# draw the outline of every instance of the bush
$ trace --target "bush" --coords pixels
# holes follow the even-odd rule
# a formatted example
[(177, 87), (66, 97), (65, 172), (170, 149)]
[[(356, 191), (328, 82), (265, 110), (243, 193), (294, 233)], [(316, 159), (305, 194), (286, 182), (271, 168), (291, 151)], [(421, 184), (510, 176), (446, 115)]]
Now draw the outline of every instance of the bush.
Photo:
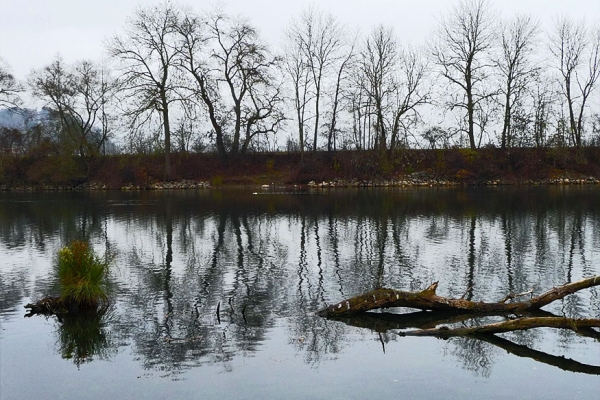
[(61, 299), (68, 307), (73, 308), (96, 309), (100, 306), (106, 306), (108, 303), (108, 282), (107, 277), (108, 273), (109, 261), (103, 261), (95, 255), (93, 251), (86, 242), (76, 241), (72, 241), (69, 246), (62, 248), (58, 253), (57, 272), (61, 294)]

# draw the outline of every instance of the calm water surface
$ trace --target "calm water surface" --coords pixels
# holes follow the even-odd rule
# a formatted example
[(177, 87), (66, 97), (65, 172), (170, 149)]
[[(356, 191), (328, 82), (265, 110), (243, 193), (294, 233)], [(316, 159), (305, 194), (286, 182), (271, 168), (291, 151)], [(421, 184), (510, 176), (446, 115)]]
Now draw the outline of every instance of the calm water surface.
[[(283, 193), (250, 190), (123, 193), (119, 192), (67, 193), (0, 193), (0, 400), (9, 399), (348, 399), (381, 398), (445, 399), (474, 398), (499, 399), (596, 399), (600, 389), (600, 342), (568, 331), (543, 329), (499, 335), (497, 340), (410, 338), (397, 335), (407, 326), (406, 319), (385, 313), (337, 321), (316, 317), (313, 312), (327, 304), (382, 286), (418, 291), (439, 280), (439, 295), (487, 301), (499, 300), (509, 292), (542, 291), (557, 285), (600, 274), (600, 187), (528, 187), (524, 188), (410, 189)], [(57, 292), (53, 279), (54, 256), (69, 240), (89, 240), (100, 255), (112, 254), (113, 305), (105, 315), (81, 321), (40, 317), (25, 318), (24, 304)], [(600, 288), (591, 288), (544, 308), (555, 315), (600, 318)]]

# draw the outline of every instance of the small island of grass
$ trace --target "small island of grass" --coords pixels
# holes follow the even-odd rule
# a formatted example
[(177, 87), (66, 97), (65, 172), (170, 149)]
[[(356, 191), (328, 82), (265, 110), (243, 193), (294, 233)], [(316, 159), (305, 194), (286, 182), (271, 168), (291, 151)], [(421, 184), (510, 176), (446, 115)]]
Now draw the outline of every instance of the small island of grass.
[(28, 304), (24, 306), (30, 310), (30, 315), (39, 314), (73, 314), (82, 311), (98, 311), (106, 308), (109, 304), (108, 285), (109, 260), (103, 260), (97, 256), (87, 242), (79, 241), (73, 241), (67, 246), (59, 250), (55, 269), (60, 291), (60, 295), (56, 297), (47, 296), (33, 304)]

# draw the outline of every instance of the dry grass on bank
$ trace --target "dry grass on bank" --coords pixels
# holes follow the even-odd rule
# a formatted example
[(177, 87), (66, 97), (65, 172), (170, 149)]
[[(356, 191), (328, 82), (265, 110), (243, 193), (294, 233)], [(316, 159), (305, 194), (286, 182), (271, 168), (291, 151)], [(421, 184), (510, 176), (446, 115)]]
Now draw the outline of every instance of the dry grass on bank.
[[(333, 153), (305, 153), (302, 161), (299, 153), (260, 153), (241, 156), (224, 160), (215, 154), (172, 154), (172, 181), (188, 180), (209, 182), (212, 186), (279, 184), (305, 184), (311, 181), (394, 179), (419, 174), (429, 178), (468, 184), (475, 184), (492, 180), (500, 180), (507, 183), (560, 178), (577, 178), (600, 177), (600, 147), (591, 147), (582, 149), (566, 148), (514, 149), (506, 150), (487, 148), (474, 151), (467, 149), (429, 150), (400, 150), (393, 153), (377, 151), (340, 151)], [(19, 157), (5, 155), (0, 158), (0, 185), (6, 188), (18, 186), (61, 185), (75, 187), (87, 182), (101, 183), (111, 190), (131, 184), (143, 187), (165, 180), (164, 169), (164, 155), (120, 155), (100, 157), (88, 160), (72, 157)]]

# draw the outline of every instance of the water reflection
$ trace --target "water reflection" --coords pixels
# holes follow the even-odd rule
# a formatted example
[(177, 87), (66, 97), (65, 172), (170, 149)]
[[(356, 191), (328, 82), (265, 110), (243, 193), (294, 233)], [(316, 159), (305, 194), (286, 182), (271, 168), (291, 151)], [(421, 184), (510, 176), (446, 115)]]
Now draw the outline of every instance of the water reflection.
[[(501, 335), (477, 335), (468, 338), (462, 337), (453, 337), (446, 339), (449, 343), (449, 352), (461, 360), (465, 369), (486, 377), (490, 376), (494, 358), (500, 349), (520, 357), (528, 358), (568, 371), (600, 376), (600, 366), (586, 364), (561, 356), (557, 356), (534, 349), (537, 343), (544, 340), (540, 330), (531, 330), (527, 331), (516, 331)], [(440, 325), (456, 325), (469, 326), (493, 323), (498, 320), (497, 316), (493, 318), (480, 315), (474, 319), (473, 314), (453, 314), (441, 312), (429, 312), (422, 311), (402, 314), (382, 313), (368, 313), (357, 316), (336, 318), (336, 320), (351, 326), (369, 329), (380, 334), (399, 332), (401, 337), (404, 330), (434, 328)], [(577, 335), (593, 339), (600, 340), (600, 332), (589, 328), (580, 330), (577, 334), (566, 330), (560, 331), (561, 339), (567, 343), (571, 343), (579, 339)], [(532, 312), (524, 316), (539, 317), (557, 316), (545, 311)]]
[(86, 362), (90, 362), (94, 359), (108, 359), (116, 353), (116, 346), (111, 343), (106, 320), (106, 314), (104, 310), (93, 312), (87, 312), (76, 315), (66, 315), (61, 318), (57, 331), (59, 350), (63, 358), (70, 359), (78, 366)]
[[(432, 324), (431, 315), (419, 313), (409, 319), (375, 314), (351, 321), (330, 321), (315, 317), (312, 312), (329, 303), (382, 286), (419, 291), (434, 281), (440, 281), (440, 295), (487, 301), (499, 300), (509, 292), (539, 291), (584, 277), (600, 274), (600, 193), (596, 187), (554, 187), (546, 188), (448, 189), (309, 192), (295, 195), (271, 194), (256, 196), (249, 191), (216, 191), (161, 193), (70, 193), (0, 194), (0, 246), (8, 262), (3, 264), (0, 282), (0, 319), (11, 319), (24, 302), (47, 293), (52, 255), (70, 240), (89, 240), (99, 252), (117, 254), (113, 276), (117, 286), (112, 314), (75, 321), (63, 321), (58, 330), (60, 353), (79, 364), (93, 357), (108, 358), (123, 346), (129, 346), (143, 367), (175, 374), (206, 364), (220, 365), (223, 371), (232, 371), (235, 357), (251, 357), (259, 351), (274, 330), (284, 330), (290, 344), (308, 364), (318, 367), (321, 362), (344, 351), (357, 327), (372, 329), (384, 352), (388, 344), (399, 339), (395, 331)], [(491, 340), (451, 339), (446, 344), (448, 354), (461, 360), (462, 367), (482, 376), (490, 376), (500, 348), (518, 356), (529, 357), (566, 370), (580, 372), (586, 367), (562, 364), (550, 353), (532, 349), (551, 343), (554, 348), (567, 348), (578, 338), (569, 333), (536, 330)], [(598, 317), (600, 308), (598, 288), (567, 297), (547, 311), (571, 317)]]

